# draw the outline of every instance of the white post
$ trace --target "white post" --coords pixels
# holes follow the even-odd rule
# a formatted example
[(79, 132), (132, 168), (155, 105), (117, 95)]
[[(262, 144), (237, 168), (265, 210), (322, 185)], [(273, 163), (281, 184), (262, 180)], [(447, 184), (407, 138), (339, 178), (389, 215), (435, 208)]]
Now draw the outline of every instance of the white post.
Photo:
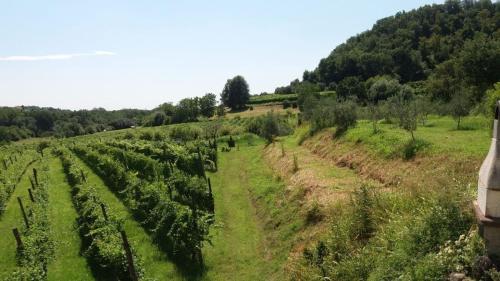
[(489, 151), (480, 169), (478, 183), (478, 190), (477, 201), (474, 203), (476, 216), (478, 220), (480, 228), (480, 234), (485, 240), (488, 253), (492, 258), (500, 258), (500, 141), (500, 134), (498, 126), (500, 111), (500, 101), (498, 101), (496, 106), (494, 120), (492, 140)]

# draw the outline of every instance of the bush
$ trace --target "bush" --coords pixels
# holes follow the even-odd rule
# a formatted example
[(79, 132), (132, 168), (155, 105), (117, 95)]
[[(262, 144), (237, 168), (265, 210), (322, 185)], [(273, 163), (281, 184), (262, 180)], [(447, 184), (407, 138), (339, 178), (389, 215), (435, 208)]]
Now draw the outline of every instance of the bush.
[(306, 216), (306, 223), (309, 224), (314, 224), (322, 220), (323, 219), (323, 215), (320, 208), (319, 204), (316, 202), (314, 202), (307, 211)]
[(287, 109), (287, 108), (291, 107), (291, 104), (289, 100), (285, 100), (285, 102), (284, 100), (282, 104), (283, 108), (283, 109)]
[(355, 126), (357, 121), (357, 109), (355, 103), (350, 101), (338, 102), (332, 99), (321, 99), (318, 103), (314, 104), (311, 115), (310, 120), (311, 121), (310, 134), (313, 134), (325, 128), (332, 127), (336, 127), (336, 134), (338, 135), (342, 134), (348, 130), (348, 128)]
[(266, 139), (268, 143), (272, 142), (276, 136), (281, 136), (290, 134), (293, 130), (285, 118), (271, 111), (264, 116), (252, 119), (251, 121), (247, 123), (247, 131), (258, 135)]
[(421, 139), (414, 139), (416, 140), (411, 140), (406, 143), (403, 147), (402, 152), (402, 158), (406, 160), (410, 160), (416, 156), (417, 152), (429, 146), (429, 143)]
[(491, 90), (486, 91), (486, 97), (484, 103), (485, 112), (483, 113), (487, 114), (487, 117), (490, 118), (490, 116), (494, 116), (496, 104), (500, 99), (500, 82), (497, 82)]

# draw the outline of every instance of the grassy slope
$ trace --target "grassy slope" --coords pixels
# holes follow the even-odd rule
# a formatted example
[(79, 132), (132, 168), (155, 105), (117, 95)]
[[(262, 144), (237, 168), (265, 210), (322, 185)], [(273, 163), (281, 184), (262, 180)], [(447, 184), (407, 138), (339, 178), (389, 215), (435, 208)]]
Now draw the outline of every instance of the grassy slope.
[[(490, 121), (482, 117), (466, 117), (462, 122), (463, 130), (456, 130), (456, 123), (451, 117), (431, 117), (426, 124), (426, 126), (419, 125), (415, 133), (416, 139), (421, 139), (430, 144), (430, 145), (424, 152), (432, 154), (451, 154), (463, 156), (482, 157), (487, 152), (491, 138), (491, 132)], [(409, 133), (390, 124), (377, 124), (383, 133), (373, 134), (371, 122), (365, 121), (360, 121), (356, 127), (348, 131), (344, 137), (345, 140), (354, 143), (360, 142), (370, 149), (383, 156), (390, 156), (397, 152), (405, 142), (410, 140)]]
[(253, 106), (254, 110), (247, 109), (243, 111), (235, 112), (228, 112), (225, 117), (226, 119), (230, 119), (238, 117), (244, 118), (255, 117), (266, 114), (267, 112), (272, 111), (282, 114), (286, 113), (287, 111), (288, 110), (292, 112), (298, 112), (298, 109), (294, 109), (290, 108), (284, 110), (282, 104), (275, 104), (273, 105), (257, 105)]
[(71, 188), (67, 182), (60, 159), (56, 157), (52, 157), (48, 159), (49, 173), (48, 177), (49, 181), (49, 191), (50, 208), (49, 212), (54, 241), (55, 241), (55, 254), (54, 259), (50, 264), (48, 270), (48, 280), (93, 280), (92, 274), (86, 260), (80, 253), (81, 242), (76, 225), (75, 221), (77, 217), (77, 213), (72, 204), (70, 192)]
[[(0, 264), (1, 266), (0, 277), (3, 281), (4, 274), (8, 274), (16, 269), (16, 243), (12, 231), (13, 228), (21, 228), (24, 223), (17, 199), (17, 197), (21, 197), (25, 206), (29, 200), (27, 189), (31, 186), (28, 176), (29, 172), (26, 172), (21, 179), (21, 180), (14, 191), (8, 203), (7, 203), (5, 211), (0, 218)], [(26, 170), (30, 172), (30, 169)]]
[(146, 275), (145, 277), (155, 278), (158, 280), (182, 280), (182, 279), (172, 263), (168, 261), (167, 256), (157, 248), (150, 237), (140, 225), (132, 216), (127, 209), (122, 203), (106, 186), (102, 179), (92, 172), (91, 170), (83, 161), (77, 160), (80, 165), (86, 170), (88, 182), (95, 186), (100, 197), (109, 207), (108, 213), (124, 219), (123, 227), (127, 234), (130, 243), (135, 249), (138, 255), (141, 257)]
[(210, 175), (214, 193), (217, 224), (221, 227), (214, 230), (213, 247), (208, 246), (204, 252), (207, 266), (206, 280), (270, 280), (272, 275), (276, 273), (280, 262), (267, 258), (265, 238), (249, 193), (253, 186), (255, 179), (269, 182), (273, 179), (266, 173), (265, 169), (254, 169), (254, 165), (248, 165), (252, 158), (262, 146), (253, 147), (245, 146), (238, 151), (232, 151), (228, 153), (220, 153), (219, 172)]

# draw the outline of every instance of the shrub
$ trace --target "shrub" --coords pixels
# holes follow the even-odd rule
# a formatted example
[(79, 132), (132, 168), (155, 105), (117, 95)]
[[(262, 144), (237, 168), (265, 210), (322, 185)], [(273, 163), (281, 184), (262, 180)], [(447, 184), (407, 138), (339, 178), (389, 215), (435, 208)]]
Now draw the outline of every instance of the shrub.
[(247, 131), (258, 135), (266, 139), (268, 143), (272, 143), (276, 136), (281, 136), (290, 134), (293, 130), (286, 120), (281, 116), (272, 111), (263, 116), (253, 119), (247, 123)]
[(406, 160), (410, 160), (416, 156), (417, 152), (429, 146), (429, 143), (421, 139), (414, 139), (416, 140), (411, 140), (406, 143), (403, 147), (402, 152), (402, 158)]
[(491, 90), (486, 91), (486, 97), (484, 101), (484, 107), (486, 111), (487, 117), (494, 116), (495, 108), (497, 103), (500, 99), (500, 82), (497, 82)]
[(306, 223), (309, 224), (314, 224), (322, 220), (323, 216), (319, 204), (316, 202), (314, 202), (307, 211), (306, 216)]
[(310, 134), (313, 134), (325, 128), (336, 126), (336, 134), (340, 135), (356, 124), (357, 120), (357, 112), (355, 103), (350, 101), (338, 102), (332, 99), (323, 99), (318, 103), (317, 103), (310, 117), (311, 121)]
[(289, 100), (285, 100), (285, 102), (284, 100), (282, 104), (283, 108), (283, 109), (287, 109), (287, 108), (291, 107), (291, 102)]

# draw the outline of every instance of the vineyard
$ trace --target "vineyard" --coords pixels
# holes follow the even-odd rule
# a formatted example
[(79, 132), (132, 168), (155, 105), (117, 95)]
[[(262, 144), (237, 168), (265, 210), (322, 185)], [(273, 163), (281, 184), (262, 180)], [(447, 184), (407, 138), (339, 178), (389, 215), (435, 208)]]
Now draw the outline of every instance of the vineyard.
[[(211, 243), (210, 231), (216, 221), (211, 182), (208, 174), (217, 172), (217, 141), (213, 139), (190, 139), (188, 135), (183, 143), (158, 135), (154, 139), (146, 140), (139, 134), (128, 134), (123, 137), (91, 137), (59, 142), (6, 146), (1, 152), (2, 166), (0, 177), (1, 234), (0, 238), (2, 273), (3, 280), (53, 280), (72, 275), (90, 280), (163, 280), (167, 277), (178, 279), (183, 275), (198, 276), (204, 269), (203, 247)], [(78, 265), (82, 268), (71, 268)]]

